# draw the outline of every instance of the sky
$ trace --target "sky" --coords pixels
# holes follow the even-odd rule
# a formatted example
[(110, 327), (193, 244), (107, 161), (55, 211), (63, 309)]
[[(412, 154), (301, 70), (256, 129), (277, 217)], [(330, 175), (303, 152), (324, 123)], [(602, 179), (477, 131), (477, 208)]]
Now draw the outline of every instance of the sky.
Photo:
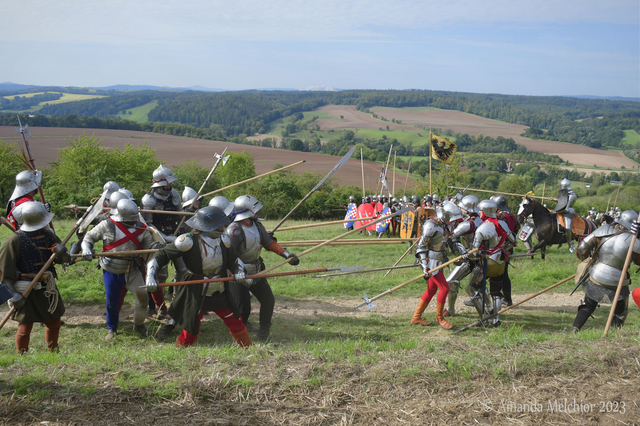
[(328, 86), (340, 89), (418, 89), (523, 95), (578, 95), (640, 97), (640, 2), (636, 0), (224, 0), (103, 0), (99, 1), (67, 0), (0, 0), (4, 18), (0, 38), (0, 82), (40, 85), (98, 87), (120, 84), (178, 87), (200, 86), (228, 90), (281, 88), (302, 89), (312, 86)]

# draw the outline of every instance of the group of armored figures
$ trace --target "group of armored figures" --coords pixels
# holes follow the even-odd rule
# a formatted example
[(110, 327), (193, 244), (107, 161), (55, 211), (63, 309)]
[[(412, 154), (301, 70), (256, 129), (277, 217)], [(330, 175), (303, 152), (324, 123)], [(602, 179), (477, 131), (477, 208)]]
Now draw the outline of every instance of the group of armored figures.
[[(240, 196), (232, 202), (221, 196), (214, 197), (207, 206), (200, 208), (201, 196), (188, 186), (181, 195), (171, 186), (178, 178), (162, 164), (154, 171), (151, 187), (138, 205), (131, 192), (112, 181), (106, 183), (91, 220), (92, 228), (81, 226), (69, 251), (52, 229), (50, 207), (34, 199), (41, 182), (41, 172), (27, 170), (16, 175), (16, 186), (7, 206), (7, 223), (16, 230), (0, 247), (0, 303), (9, 302), (18, 325), (15, 340), (17, 353), (28, 352), (33, 323), (44, 323), (47, 349), (55, 352), (65, 307), (56, 284), (56, 269), (50, 260), (67, 265), (79, 259), (90, 262), (97, 257), (103, 275), (106, 298), (107, 341), (117, 337), (120, 311), (127, 292), (131, 292), (135, 300), (133, 320), (134, 330), (142, 336), (149, 335), (144, 321), (150, 310), (166, 320), (156, 335), (163, 341), (178, 327), (177, 346), (184, 347), (195, 344), (204, 314), (212, 311), (224, 322), (236, 343), (243, 348), (252, 345), (250, 330), (260, 342), (269, 340), (275, 298), (265, 277), (251, 278), (266, 269), (260, 254), (263, 249), (275, 252), (294, 266), (299, 264), (298, 257), (281, 246), (256, 217), (263, 205), (251, 195)], [(409, 204), (432, 211), (418, 227), (415, 255), (424, 272), (427, 286), (411, 319), (411, 324), (428, 325), (421, 317), (436, 292), (436, 320), (445, 330), (453, 327), (445, 318), (455, 315), (455, 304), (462, 281), (467, 277), (466, 293), (480, 316), (499, 312), (504, 304), (511, 305), (511, 283), (507, 267), (520, 223), (510, 211), (506, 197), (500, 194), (483, 201), (472, 195), (459, 195), (442, 201), (434, 194), (421, 200), (416, 196), (399, 200), (393, 198), (389, 207), (394, 211)], [(601, 301), (613, 299), (630, 243), (634, 242), (633, 261), (640, 265), (640, 244), (635, 237), (638, 232), (638, 214), (630, 210), (621, 213), (580, 242), (576, 254), (586, 268), (581, 280), (585, 294), (574, 323), (573, 331), (579, 330)], [(568, 215), (564, 224), (570, 223), (575, 194), (563, 180), (556, 213)], [(613, 323), (621, 327), (627, 315), (630, 278), (626, 275)], [(439, 267), (447, 258), (446, 247), (460, 258), (447, 278)], [(251, 294), (261, 303), (258, 326), (250, 323)], [(173, 263), (177, 275), (168, 283), (168, 263)], [(164, 287), (171, 289), (172, 301), (166, 308)], [(94, 245), (101, 241), (103, 253), (95, 254)], [(179, 212), (192, 213), (184, 224)], [(494, 326), (501, 325), (500, 315), (491, 319)], [(640, 288), (632, 296), (640, 304)], [(230, 279), (203, 283), (209, 279), (226, 277)], [(30, 292), (26, 291), (37, 278), (37, 283)]]
[[(92, 222), (94, 226), (85, 233), (78, 233), (78, 240), (67, 250), (49, 226), (53, 216), (43, 204), (33, 199), (40, 184), (41, 174), (28, 171), (18, 174), (15, 190), (7, 207), (8, 218), (17, 228), (0, 249), (0, 302), (8, 301), (15, 310), (12, 318), (19, 323), (16, 335), (16, 348), (19, 354), (28, 351), (31, 330), (35, 322), (46, 325), (45, 339), (48, 350), (57, 350), (61, 318), (65, 311), (64, 304), (55, 282), (56, 270), (52, 264), (41, 280), (25, 298), (22, 293), (54, 252), (57, 263), (71, 263), (75, 253), (87, 262), (97, 257), (103, 274), (106, 297), (107, 341), (117, 336), (120, 310), (128, 290), (135, 297), (134, 330), (142, 336), (149, 335), (145, 323), (148, 303), (167, 320), (157, 333), (157, 339), (165, 340), (178, 325), (182, 329), (176, 341), (177, 346), (190, 346), (196, 341), (203, 316), (211, 311), (220, 317), (239, 346), (246, 347), (252, 345), (249, 329), (263, 342), (269, 338), (275, 299), (267, 280), (246, 278), (265, 269), (260, 253), (263, 248), (282, 256), (292, 265), (300, 264), (296, 255), (281, 247), (256, 217), (262, 205), (254, 196), (242, 195), (232, 202), (221, 196), (213, 198), (207, 207), (199, 208), (202, 200), (192, 188), (186, 187), (182, 195), (171, 185), (178, 179), (168, 168), (161, 166), (154, 171), (151, 188), (142, 199), (139, 208), (131, 192), (110, 181), (103, 188), (101, 212)], [(168, 265), (172, 261), (177, 275), (173, 282), (180, 283), (233, 276), (233, 281), (173, 286), (173, 299), (167, 310), (163, 288), (168, 277)], [(260, 303), (259, 326), (248, 322), (251, 312), (251, 293)], [(195, 213), (182, 225), (180, 215), (171, 214), (183, 211)], [(97, 256), (93, 245), (102, 240), (103, 252)], [(157, 249), (151, 253), (137, 254), (136, 250)]]

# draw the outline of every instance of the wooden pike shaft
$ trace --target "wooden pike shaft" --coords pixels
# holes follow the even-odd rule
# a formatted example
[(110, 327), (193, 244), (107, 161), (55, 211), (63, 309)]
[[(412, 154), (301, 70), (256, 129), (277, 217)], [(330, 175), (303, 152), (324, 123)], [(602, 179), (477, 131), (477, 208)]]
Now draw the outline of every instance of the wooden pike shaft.
[(617, 304), (626, 276), (629, 267), (632, 259), (633, 252), (637, 238), (635, 234), (632, 237), (625, 261), (613, 301), (606, 325), (604, 330), (603, 337), (606, 336), (610, 328)]
[(510, 306), (505, 307), (497, 313), (476, 321), (454, 332), (453, 334), (457, 334), (467, 330), (470, 328), (485, 322), (490, 319), (522, 304), (529, 300), (530, 300), (574, 278), (576, 274), (570, 276), (540, 291)]
[(395, 196), (395, 187), (396, 169), (396, 151), (394, 151), (394, 169), (393, 176), (392, 195)]
[[(108, 252), (94, 253), (94, 258), (103, 257), (133, 256), (154, 253), (160, 249), (142, 249), (140, 250), (119, 251), (113, 252)], [(70, 256), (73, 258), (81, 258), (83, 254), (76, 254)]]
[[(295, 275), (300, 275), (313, 273), (326, 272), (329, 268), (318, 268), (320, 269), (315, 269), (296, 271), (292, 271), (276, 273), (267, 274), (263, 272), (259, 274), (246, 276), (247, 279), (256, 279), (273, 277)], [(157, 287), (182, 286), (217, 282), (223, 282), (236, 280), (234, 276), (226, 277), (207, 279), (189, 281), (175, 282), (159, 283)]]
[(363, 197), (365, 197), (365, 182), (364, 177), (363, 158), (363, 151), (361, 147), (361, 162), (362, 180), (362, 185)]
[[(336, 246), (341, 245), (395, 245), (404, 244), (408, 241), (405, 240), (401, 241), (394, 241), (390, 239), (384, 240), (371, 239), (369, 240), (353, 240), (337, 241), (327, 244), (328, 245)], [(315, 241), (294, 241), (286, 242), (284, 241), (279, 244), (284, 245), (290, 247), (311, 246), (325, 242), (322, 240), (317, 240)]]
[(623, 185), (618, 185), (618, 190), (617, 188), (616, 196), (615, 198), (613, 207), (615, 208), (617, 205), (617, 199), (620, 191), (620, 187)]
[[(522, 194), (516, 194), (512, 193), (500, 192), (489, 190), (485, 190), (470, 188), (465, 188), (469, 191), (483, 192), (487, 193), (498, 194), (514, 196), (524, 197), (524, 195)], [(538, 196), (534, 196), (530, 198), (537, 198), (545, 200), (557, 201), (557, 198)], [(461, 187), (450, 186), (450, 188), (457, 189), (466, 189)]]
[[(33, 288), (40, 280), (42, 276), (47, 270), (51, 265), (55, 259), (57, 255), (53, 253), (33, 279), (29, 285), (23, 293), (23, 297), (26, 299)], [(85, 212), (83, 216), (79, 219), (66, 237), (62, 240), (62, 244), (66, 245), (86, 216), (88, 212)], [(2, 329), (6, 323), (16, 310), (15, 307), (12, 307), (0, 323), (0, 329)]]
[[(307, 224), (303, 225), (298, 225), (289, 227), (285, 227), (278, 229), (281, 231), (300, 229), (315, 227), (325, 226), (337, 224), (341, 224), (350, 222), (354, 222), (364, 220), (375, 219), (378, 217), (366, 217), (362, 218), (350, 219), (343, 220), (333, 221), (318, 223)], [(267, 232), (273, 232), (272, 230)]]
[[(139, 209), (139, 212), (144, 213), (150, 213), (176, 215), (192, 216), (196, 214), (193, 212), (168, 211), (155, 210)], [(76, 210), (87, 210), (89, 207), (84, 206), (68, 205), (64, 207), (67, 209)]]
[(412, 249), (417, 243), (417, 238), (416, 240), (405, 252), (387, 272), (384, 276), (383, 279), (386, 278), (386, 277), (400, 262)]
[(412, 158), (411, 157), (408, 166), (407, 173), (405, 181), (405, 183), (403, 191), (403, 196), (407, 195), (406, 194), (406, 189), (408, 181), (409, 176), (410, 174), (410, 170)]
[[(384, 220), (390, 217), (393, 217), (399, 214), (405, 213), (409, 209), (402, 209), (392, 215), (382, 217), (374, 221), (372, 221), (360, 227), (347, 232), (324, 242), (316, 246), (310, 248), (297, 255), (298, 259), (299, 258), (311, 252), (331, 243), (354, 233), (360, 231), (364, 230), (368, 227)], [(271, 267), (262, 272), (265, 273), (278, 268), (290, 262), (293, 258), (289, 258), (284, 261), (277, 264)]]
[(238, 186), (251, 181), (261, 178), (265, 176), (291, 168), (306, 162), (306, 159), (301, 161), (297, 162), (281, 168), (267, 172), (245, 180), (213, 191), (202, 195), (204, 197), (206, 197), (233, 187)]

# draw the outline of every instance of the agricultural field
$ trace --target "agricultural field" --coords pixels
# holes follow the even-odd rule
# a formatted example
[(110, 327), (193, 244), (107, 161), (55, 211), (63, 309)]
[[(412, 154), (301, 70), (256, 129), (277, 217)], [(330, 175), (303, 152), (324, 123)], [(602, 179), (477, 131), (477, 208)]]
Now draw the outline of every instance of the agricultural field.
[[(26, 112), (36, 112), (42, 108), (46, 104), (58, 104), (79, 101), (106, 97), (104, 96), (98, 95), (78, 94), (64, 93), (60, 99), (49, 101), (43, 102), (25, 111)], [(41, 95), (45, 92), (36, 92), (34, 93), (21, 94), (17, 96), (30, 98), (36, 95)], [(8, 96), (3, 97), (7, 99), (12, 99), (15, 95)]]
[(151, 110), (157, 106), (158, 102), (159, 101), (155, 100), (144, 105), (126, 110), (126, 114), (118, 114), (118, 117), (122, 119), (138, 122), (148, 122), (148, 114)]
[[(0, 413), (3, 423), (74, 424), (78, 423), (147, 424), (162, 421), (172, 424), (289, 424), (293, 425), (408, 424), (568, 424), (591, 425), (635, 424), (640, 417), (639, 360), (640, 321), (638, 308), (632, 302), (625, 327), (601, 338), (609, 307), (604, 304), (578, 335), (569, 334), (581, 295), (580, 290), (570, 297), (573, 280), (504, 313), (501, 328), (476, 327), (457, 335), (438, 327), (411, 326), (409, 320), (426, 284), (421, 280), (376, 301), (378, 308), (353, 310), (365, 294), (371, 297), (420, 274), (418, 267), (394, 271), (384, 280), (382, 271), (331, 278), (283, 277), (269, 279), (277, 299), (270, 343), (259, 343), (245, 350), (233, 346), (227, 329), (215, 315), (205, 315), (197, 345), (184, 350), (174, 347), (176, 332), (164, 342), (134, 335), (132, 297), (128, 295), (122, 312), (119, 332), (115, 339), (105, 343), (104, 294), (101, 274), (94, 263), (79, 262), (60, 272), (59, 287), (67, 309), (61, 331), (59, 355), (44, 352), (43, 327), (34, 327), (29, 355), (15, 356), (15, 323), (11, 320), (0, 332)], [(547, 260), (514, 259), (511, 273), (515, 303), (573, 274), (578, 261), (565, 247), (547, 249)], [(407, 244), (371, 245), (323, 247), (302, 257), (300, 265), (282, 270), (361, 265), (372, 268), (393, 264), (407, 248)], [(331, 238), (345, 232), (341, 224), (328, 227), (277, 231), (280, 243), (298, 253), (305, 249), (292, 241)], [(456, 315), (450, 319), (456, 330), (476, 320), (476, 314), (462, 303), (467, 298), (461, 290)], [(70, 231), (72, 221), (55, 222), (61, 236)], [(263, 251), (266, 266), (274, 265), (281, 258)], [(423, 316), (428, 320), (435, 320), (434, 300)], [(162, 324), (148, 319), (147, 326), (155, 334)], [(375, 243), (386, 239), (357, 235), (345, 239), (365, 238)], [(400, 265), (413, 264), (411, 254)], [(5, 239), (8, 231), (1, 229), (0, 238)], [(267, 230), (277, 222), (265, 221)], [(640, 277), (632, 271), (634, 284)], [(304, 222), (286, 222), (285, 227)]]
[(637, 143), (640, 142), (640, 135), (633, 130), (629, 129), (631, 130), (625, 130), (624, 132), (625, 136), (623, 139), (623, 143), (626, 144), (632, 145)]
[[(254, 157), (256, 173), (260, 174), (273, 170), (276, 165), (288, 165), (303, 160), (307, 161), (294, 169), (299, 173), (311, 171), (327, 174), (340, 159), (334, 156), (236, 144), (223, 142), (136, 131), (97, 129), (43, 128), (32, 127), (29, 143), (36, 162), (41, 167), (46, 167), (57, 159), (58, 149), (67, 147), (67, 141), (80, 136), (85, 133), (89, 136), (93, 134), (99, 139), (103, 141), (102, 145), (109, 148), (124, 148), (127, 143), (135, 147), (146, 142), (149, 146), (155, 149), (159, 160), (165, 162), (168, 167), (178, 165), (190, 160), (197, 159), (201, 167), (212, 167), (215, 162), (214, 153), (220, 153), (228, 146), (230, 152), (246, 152)], [(351, 159), (333, 175), (340, 186), (361, 185), (362, 179), (361, 165), (359, 160)], [(0, 126), (0, 139), (8, 143), (22, 144), (22, 138), (13, 127)], [(380, 163), (364, 162), (365, 179), (369, 177), (374, 182), (380, 174)], [(410, 177), (408, 185), (412, 185), (416, 180)]]

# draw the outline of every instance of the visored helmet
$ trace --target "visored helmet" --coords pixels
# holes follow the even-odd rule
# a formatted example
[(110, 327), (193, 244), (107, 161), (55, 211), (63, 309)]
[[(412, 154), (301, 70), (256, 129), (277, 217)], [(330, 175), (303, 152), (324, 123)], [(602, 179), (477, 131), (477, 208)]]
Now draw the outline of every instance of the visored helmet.
[(49, 224), (54, 216), (54, 214), (47, 212), (43, 204), (35, 201), (29, 201), (22, 204), (20, 210), (22, 218), (22, 224), (19, 229), (26, 232), (32, 232), (43, 228)]
[[(182, 206), (184, 208), (191, 206), (192, 204), (195, 200), (197, 195), (198, 195), (197, 192), (192, 188), (186, 185), (183, 191), (182, 196), (183, 201)], [(198, 201), (200, 201), (204, 198), (201, 194), (198, 198)]]
[(263, 206), (257, 199), (252, 196), (248, 195), (242, 195), (234, 200), (234, 206), (235, 220), (237, 221), (253, 217)]
[(9, 200), (11, 201), (19, 198), (37, 189), (41, 184), (42, 172), (37, 170), (34, 172), (30, 170), (26, 170), (21, 172), (16, 175), (15, 180), (16, 184), (13, 192)]
[(466, 195), (468, 196), (464, 196), (458, 205), (460, 208), (470, 213), (479, 213), (479, 211), (477, 207), (476, 207), (479, 201), (479, 200), (476, 196), (472, 195)]
[(498, 217), (496, 216), (497, 210), (497, 205), (494, 201), (490, 200), (483, 200), (478, 204), (477, 208), (482, 212), (483, 212), (486, 217), (494, 218)]
[(230, 202), (229, 202), (227, 198), (223, 196), (216, 196), (209, 202), (209, 206), (211, 206), (219, 208), (224, 211), (224, 212), (228, 217), (233, 212), (234, 208), (234, 204)]
[(139, 217), (138, 208), (134, 201), (128, 198), (124, 198), (117, 201), (116, 208), (112, 209), (111, 219), (117, 222), (136, 222)]
[(458, 220), (463, 218), (459, 207), (452, 202), (448, 201), (444, 201), (441, 206), (437, 211), (437, 216), (439, 220), (443, 222), (454, 221)]
[(632, 210), (628, 210), (621, 213), (618, 218), (614, 219), (614, 223), (619, 224), (626, 228), (629, 231), (633, 222), (638, 220), (639, 214)]
[(507, 198), (503, 195), (502, 194), (498, 194), (490, 197), (490, 200), (494, 201), (497, 205), (498, 209), (503, 211), (510, 212), (510, 211)]
[(217, 230), (217, 229), (230, 223), (231, 219), (226, 215), (222, 209), (214, 206), (207, 206), (197, 211), (195, 215), (185, 222), (187, 225), (196, 230), (206, 233)]
[(440, 201), (439, 197), (437, 193), (434, 193), (432, 196), (432, 197), (433, 202), (437, 202), (436, 203)]
[(569, 189), (571, 185), (571, 183), (569, 179), (565, 178), (560, 182), (560, 189)]
[(177, 181), (178, 179), (172, 172), (171, 170), (163, 165), (160, 165), (153, 173), (153, 181), (152, 188), (166, 186), (173, 182)]

